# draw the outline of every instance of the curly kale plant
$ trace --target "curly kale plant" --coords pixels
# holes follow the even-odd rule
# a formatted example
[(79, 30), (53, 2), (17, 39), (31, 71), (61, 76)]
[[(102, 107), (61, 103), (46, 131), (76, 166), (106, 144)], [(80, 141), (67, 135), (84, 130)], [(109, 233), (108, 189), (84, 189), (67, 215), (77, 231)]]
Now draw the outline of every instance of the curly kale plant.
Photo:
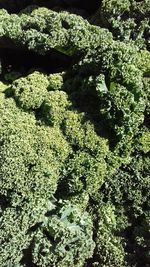
[[(45, 58), (54, 53), (70, 58), (70, 65), (68, 69), (58, 69), (50, 72), (40, 67), (30, 68), (25, 71), (5, 71), (2, 63), (0, 90), (0, 199), (1, 227), (0, 266), (5, 267), (97, 267), (148, 267), (150, 260), (149, 254), (150, 186), (150, 162), (149, 158), (150, 148), (149, 116), (150, 104), (149, 90), (150, 86), (149, 20), (149, 1), (117, 1), (101, 1), (100, 8), (89, 21), (100, 26), (94, 26), (80, 16), (66, 12), (56, 12), (45, 7), (29, 6), (22, 10), (17, 14), (10, 14), (4, 9), (0, 9), (0, 48), (6, 44), (6, 53), (9, 49), (29, 53)], [(22, 67), (24, 64), (25, 56), (22, 61)]]
[[(97, 190), (95, 183), (99, 186), (102, 182), (104, 178), (106, 167), (105, 159), (108, 149), (107, 142), (96, 134), (90, 122), (86, 121), (85, 126), (80, 123), (80, 117), (84, 118), (84, 114), (76, 114), (72, 105), (68, 98), (67, 92), (57, 90), (49, 91), (56, 75), (47, 76), (38, 72), (34, 72), (26, 77), (15, 80), (11, 85), (1, 84), (1, 99), (0, 103), (1, 117), (0, 121), (1, 125), (0, 136), (1, 145), (0, 156), (1, 197), (2, 201), (1, 212), (1, 236), (2, 240), (1, 253), (1, 266), (13, 265), (18, 263), (23, 264), (26, 251), (31, 250), (33, 257), (32, 262), (37, 264), (37, 266), (61, 266), (63, 261), (64, 266), (69, 266), (70, 262), (74, 266), (82, 266), (87, 258), (92, 256), (94, 246), (91, 217), (83, 211), (86, 207), (87, 201), (82, 209), (82, 198), (77, 204), (74, 198), (70, 200), (72, 204), (64, 204), (59, 212), (56, 207), (56, 215), (51, 215), (51, 210), (58, 204), (53, 195), (57, 189), (59, 183), (64, 183), (70, 192), (74, 191), (78, 193), (77, 184), (79, 182), (82, 191), (91, 194), (93, 193), (93, 186)], [(70, 132), (75, 126), (69, 118), (69, 114), (77, 118), (82, 133), (76, 132), (76, 135), (71, 137)], [(83, 167), (83, 172), (80, 168), (81, 164), (79, 159), (74, 165), (73, 162), (79, 153), (84, 156), (83, 160), (87, 162), (87, 166)], [(76, 154), (74, 150), (74, 138), (79, 138), (83, 150), (89, 149), (85, 152), (81, 152), (80, 145)], [(98, 158), (91, 154), (90, 151), (97, 153)], [(73, 174), (74, 167), (80, 170)], [(92, 182), (90, 174), (96, 178)], [(84, 179), (80, 183), (80, 176)], [(84, 189), (84, 183), (88, 186)], [(61, 196), (65, 197), (65, 191)], [(89, 139), (92, 134), (93, 140)], [(100, 148), (96, 147), (99, 142)], [(15, 225), (11, 225), (14, 220)], [(20, 243), (15, 241), (20, 239)]]
[(102, 0), (100, 6), (99, 10), (91, 17), (91, 22), (97, 25), (101, 25), (103, 27), (109, 28), (112, 32), (115, 38), (116, 39), (123, 40), (127, 42), (131, 39), (138, 45), (141, 47), (147, 47), (148, 50), (150, 50), (150, 18), (149, 20), (150, 14), (150, 0), (143, 0), (139, 1), (135, 0), (124, 0), (126, 1), (120, 0), (121, 1), (113, 0)]

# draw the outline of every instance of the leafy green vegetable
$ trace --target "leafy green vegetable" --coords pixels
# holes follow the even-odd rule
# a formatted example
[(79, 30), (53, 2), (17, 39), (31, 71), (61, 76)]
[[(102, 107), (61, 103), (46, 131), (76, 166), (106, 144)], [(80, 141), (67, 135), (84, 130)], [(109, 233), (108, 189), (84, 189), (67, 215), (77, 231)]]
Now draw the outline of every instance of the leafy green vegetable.
[(7, 49), (19, 49), (23, 51), (29, 51), (38, 55), (47, 57), (52, 53), (63, 54), (72, 59), (68, 69), (58, 69), (49, 73), (37, 67), (23, 72), (5, 71), (2, 64), (0, 87), (0, 197), (1, 229), (0, 266), (5, 267), (70, 267), (148, 267), (150, 259), (149, 255), (150, 183), (150, 133), (149, 129), (150, 99), (149, 94), (150, 88), (149, 17), (149, 1), (127, 1), (106, 0), (101, 2), (100, 8), (90, 21), (100, 26), (94, 26), (80, 16), (66, 12), (56, 12), (45, 7), (29, 6), (22, 10), (17, 14), (10, 14), (4, 9), (0, 9), (0, 47), (7, 43)]

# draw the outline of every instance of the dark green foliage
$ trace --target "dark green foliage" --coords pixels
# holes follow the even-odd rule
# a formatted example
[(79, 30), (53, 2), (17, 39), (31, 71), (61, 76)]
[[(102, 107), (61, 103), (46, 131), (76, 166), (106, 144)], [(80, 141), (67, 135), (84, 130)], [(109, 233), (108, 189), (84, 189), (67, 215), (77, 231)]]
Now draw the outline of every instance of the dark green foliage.
[(40, 108), (46, 97), (47, 93), (47, 88), (49, 84), (47, 77), (41, 74), (41, 76), (38, 72), (34, 72), (34, 73), (30, 75), (26, 78), (21, 78), (18, 80), (14, 81), (12, 88), (15, 98), (17, 102), (22, 108), (27, 109), (35, 109)]
[[(124, 239), (123, 237), (124, 250), (123, 250), (126, 255), (127, 262), (131, 266), (148, 266), (149, 260), (149, 241), (150, 243), (149, 234), (150, 226), (149, 222), (150, 216), (149, 218), (150, 201), (149, 203), (150, 195), (150, 171), (149, 173), (150, 166), (150, 162), (149, 155), (139, 155), (139, 151), (137, 154), (134, 154), (130, 164), (122, 166), (113, 176), (107, 177), (104, 183), (103, 187), (99, 192), (99, 202), (113, 203), (117, 213), (123, 208), (124, 214), (126, 214), (126, 220), (122, 214), (117, 214), (117, 220), (120, 220), (124, 221), (119, 230), (119, 221), (117, 223), (117, 227), (112, 236), (113, 243), (116, 239), (117, 238), (119, 242), (123, 232)], [(110, 259), (110, 266), (114, 265), (112, 257), (108, 257), (108, 263)], [(111, 252), (108, 252), (111, 246), (107, 245), (108, 247), (106, 251), (111, 254), (113, 250), (111, 248)], [(102, 244), (100, 240), (97, 246), (97, 251)], [(108, 238), (102, 235), (105, 241), (109, 239)], [(141, 254), (140, 258), (137, 260), (139, 252)], [(147, 149), (150, 147), (147, 141)], [(116, 261), (114, 266), (118, 265)], [(120, 262), (118, 266), (123, 266), (121, 264)], [(144, 150), (146, 153), (145, 147), (144, 143)], [(119, 244), (119, 250), (121, 247)], [(121, 259), (120, 255), (119, 257), (120, 261)], [(106, 207), (105, 210), (106, 213)]]
[(69, 193), (73, 193), (72, 194), (81, 192), (85, 190), (91, 194), (98, 190), (97, 189), (103, 182), (104, 175), (106, 171), (106, 164), (103, 158), (101, 159), (100, 157), (96, 159), (85, 152), (81, 152), (75, 154), (73, 159), (70, 160), (67, 166), (67, 181)]
[(113, 177), (107, 178), (107, 187), (105, 192), (104, 193), (104, 198), (108, 197), (108, 200), (113, 199), (114, 202), (118, 204), (125, 204), (125, 203), (129, 205), (128, 208), (130, 208), (129, 202), (130, 204), (131, 202), (131, 208), (134, 209), (135, 216), (136, 215), (143, 213), (143, 207), (144, 203), (148, 201), (150, 192), (149, 189), (150, 185), (149, 176), (149, 171), (150, 163), (149, 156), (141, 156), (135, 155), (129, 165), (125, 165), (114, 174)]
[(111, 39), (111, 34), (107, 30), (94, 27), (80, 17), (72, 14), (69, 15), (67, 12), (63, 12), (59, 13), (43, 8), (33, 7), (23, 10), (19, 16), (14, 14), (10, 15), (4, 9), (0, 10), (0, 37), (4, 37), (10, 39), (27, 47), (40, 53), (44, 53), (50, 49), (54, 48), (59, 51), (66, 54), (71, 55), (78, 52), (83, 52), (86, 50), (93, 49), (97, 46), (97, 42), (106, 42), (106, 39)]
[[(121, 237), (117, 234), (122, 227), (120, 220), (119, 222), (120, 218), (125, 222), (123, 223), (128, 223), (126, 218), (125, 215), (120, 212), (118, 215), (115, 209), (115, 208), (116, 207), (111, 204), (104, 204), (99, 207), (95, 208), (97, 209), (97, 218), (98, 222), (97, 222), (95, 231), (96, 233), (96, 239), (95, 260), (92, 264), (92, 266), (116, 267), (123, 267), (127, 266), (127, 261), (126, 263), (125, 259), (126, 254), (123, 247), (124, 243), (124, 238)], [(116, 217), (118, 216), (121, 218)]]
[[(56, 216), (49, 217), (47, 229), (43, 220), (53, 207), (53, 197), (59, 183), (60, 177), (66, 187), (70, 188), (72, 177), (68, 178), (71, 172), (77, 184), (80, 177), (84, 175), (85, 183), (87, 180), (87, 193), (92, 194), (94, 185), (96, 191), (103, 180), (106, 168), (105, 156), (108, 151), (107, 142), (98, 136), (88, 121), (83, 126), (79, 118), (84, 120), (85, 114), (77, 114), (77, 119), (82, 133), (80, 137), (80, 145), (78, 149), (79, 155), (83, 155), (83, 164), (87, 161), (87, 167), (80, 170), (81, 163), (80, 160), (75, 161), (75, 166), (79, 171), (73, 174), (74, 164), (71, 158), (73, 158), (74, 142), (71, 141), (69, 133), (69, 123), (66, 132), (66, 123), (69, 122), (69, 111), (72, 115), (76, 114), (71, 103), (68, 99), (67, 93), (57, 90), (49, 91), (50, 88), (47, 76), (38, 72), (34, 72), (26, 77), (15, 80), (10, 86), (1, 83), (0, 104), (0, 124), (1, 122), (0, 137), (1, 146), (0, 153), (0, 167), (2, 209), (1, 214), (2, 225), (1, 232), (2, 243), (1, 252), (1, 266), (13, 265), (24, 262), (24, 252), (29, 250), (32, 255), (33, 261), (39, 266), (48, 266), (50, 263), (53, 266), (61, 266), (63, 260), (64, 267), (72, 262), (72, 266), (82, 266), (87, 258), (91, 256), (94, 248), (94, 241), (92, 241), (92, 222), (86, 213), (82, 218), (80, 214), (85, 210), (88, 200), (88, 196), (82, 196), (80, 201), (75, 199), (70, 199), (74, 206), (73, 208), (63, 205), (59, 213), (56, 207)], [(49, 238), (45, 236), (45, 231), (51, 231), (48, 228), (54, 228), (55, 231), (52, 235), (55, 240), (55, 248), (51, 248), (51, 244)], [(44, 254), (40, 251), (45, 243), (45, 250), (49, 249), (51, 252)], [(74, 229), (73, 220), (77, 223), (81, 224), (81, 230), (78, 226)], [(70, 191), (78, 194), (78, 190), (74, 184), (75, 189)], [(70, 219), (62, 219), (64, 212)], [(11, 227), (13, 219), (16, 223)], [(92, 182), (91, 175), (96, 180)], [(64, 249), (69, 246), (69, 251)], [(81, 152), (83, 148), (87, 152)], [(74, 131), (76, 126), (73, 123)], [(6, 201), (9, 205), (4, 205)], [(19, 244), (15, 240), (20, 240)], [(34, 241), (35, 247), (32, 246)], [(65, 195), (65, 191), (61, 196)], [(11, 259), (8, 255), (12, 255)], [(96, 154), (98, 158), (95, 159)], [(64, 229), (62, 233), (62, 226)]]
[(35, 192), (38, 197), (44, 194), (45, 196), (55, 192), (61, 164), (66, 158), (70, 152), (70, 148), (68, 144), (65, 140), (59, 128), (49, 128), (36, 122), (35, 113), (27, 113), (18, 108), (12, 98), (5, 99), (5, 95), (1, 93), (1, 115), (0, 119), (1, 123), (0, 136), (1, 143), (0, 160), (1, 168), (0, 172), (1, 178), (1, 189), (4, 193), (8, 190), (14, 190), (19, 193), (24, 197), (31, 196)]
[[(35, 263), (38, 266), (44, 267), (47, 266), (63, 266), (68, 266), (71, 264), (78, 267), (83, 266), (85, 259), (92, 256), (92, 254), (94, 247), (94, 242), (92, 239), (92, 221), (87, 212), (81, 212), (79, 208), (69, 203), (58, 203), (58, 207), (54, 211), (54, 206), (51, 202), (44, 208), (40, 202), (41, 209), (38, 207), (31, 212), (32, 206), (19, 202), (21, 203), (12, 203), (13, 207), (7, 209), (1, 213), (2, 217), (1, 222), (1, 239), (2, 245), (0, 251), (2, 256), (0, 259), (1, 266), (17, 266), (20, 261), (22, 267), (24, 264), (25, 256), (27, 252), (33, 256), (29, 260), (31, 265)], [(18, 201), (18, 195), (16, 200), (14, 195), (13, 199)], [(38, 205), (37, 201), (34, 205)], [(19, 208), (18, 204), (21, 205)]]
[(0, 9), (0, 46), (6, 43), (8, 47), (18, 48), (23, 51), (30, 50), (46, 58), (53, 51), (64, 54), (71, 58), (71, 64), (68, 70), (63, 69), (50, 73), (38, 68), (21, 72), (11, 71), (6, 73), (2, 68), (0, 87), (0, 165), (1, 229), (0, 266), (5, 267), (86, 267), (149, 267), (150, 258), (149, 254), (150, 206), (150, 143), (149, 120), (150, 101), (149, 94), (150, 59), (149, 46), (149, 1), (117, 1), (102, 1), (97, 23), (105, 28), (91, 25), (81, 17), (63, 11), (58, 13), (44, 7), (29, 6), (17, 14), (10, 14), (4, 9)]
[(150, 45), (149, 41), (150, 37), (150, 19), (149, 21), (150, 13), (150, 1), (148, 0), (139, 1), (133, 0), (124, 0), (126, 1), (121, 0), (117, 1), (118, 0), (102, 0), (101, 6), (94, 16), (92, 17), (91, 22), (97, 25), (111, 29), (112, 32), (115, 38), (127, 42), (131, 39), (138, 45), (141, 47), (145, 47), (145, 45), (149, 51)]
[(49, 125), (57, 125), (61, 124), (64, 119), (66, 110), (71, 106), (71, 104), (68, 99), (68, 95), (63, 91), (58, 91), (58, 90), (56, 91), (51, 91), (47, 93), (47, 96), (43, 104), (42, 109), (44, 117), (46, 121)]
[(49, 266), (56, 266), (61, 267), (62, 265), (66, 267), (70, 265), (79, 267), (83, 265), (86, 258), (91, 257), (94, 247), (94, 243), (92, 239), (92, 221), (87, 213), (81, 213), (80, 209), (76, 207), (66, 203), (60, 210), (56, 209), (56, 211), (50, 217), (46, 217), (45, 219), (35, 234), (34, 240), (34, 244), (32, 249), (33, 257), (33, 262), (37, 264), (42, 267)]

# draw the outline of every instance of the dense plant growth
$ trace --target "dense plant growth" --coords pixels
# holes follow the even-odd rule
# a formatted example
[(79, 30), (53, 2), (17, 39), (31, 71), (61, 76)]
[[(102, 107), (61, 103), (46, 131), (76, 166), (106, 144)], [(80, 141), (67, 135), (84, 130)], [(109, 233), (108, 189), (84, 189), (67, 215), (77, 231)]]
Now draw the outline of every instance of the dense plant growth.
[[(149, 45), (150, 27), (149, 23), (150, 7), (150, 0), (136, 1), (105, 1), (95, 5), (96, 9), (91, 13), (86, 7), (87, 20), (76, 13), (85, 14), (79, 10), (80, 2), (63, 1), (62, 9), (60, 1), (30, 1), (26, 4), (13, 1), (6, 1), (0, 10), (0, 50), (7, 52), (11, 50), (16, 54), (16, 60), (20, 65), (15, 65), (15, 59), (12, 67), (5, 55), (1, 54), (0, 109), (0, 184), (1, 226), (0, 267), (111, 267), (150, 267), (150, 133), (149, 129), (150, 99), (150, 58)], [(43, 58), (42, 63), (46, 59), (46, 64), (51, 65), (50, 54), (56, 59), (56, 68), (51, 72), (39, 62), (27, 69), (26, 58), (27, 53), (31, 56)], [(69, 68), (64, 67), (57, 69), (57, 59), (64, 54), (63, 60), (69, 62)], [(22, 57), (20, 61), (17, 57), (17, 50)]]

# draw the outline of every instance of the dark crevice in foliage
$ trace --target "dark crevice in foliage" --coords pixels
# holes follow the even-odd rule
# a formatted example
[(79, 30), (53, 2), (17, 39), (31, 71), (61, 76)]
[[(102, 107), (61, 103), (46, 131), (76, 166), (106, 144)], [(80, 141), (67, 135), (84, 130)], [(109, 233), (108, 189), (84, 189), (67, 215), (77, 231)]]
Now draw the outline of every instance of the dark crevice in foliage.
[[(132, 224), (132, 226), (128, 227), (126, 230), (127, 241), (125, 251), (126, 249), (127, 254), (125, 258), (129, 266), (145, 267), (149, 267), (148, 251), (148, 247), (145, 246), (145, 247), (137, 243), (137, 242), (135, 234), (135, 228), (137, 233), (137, 228), (139, 233), (140, 232), (142, 227), (142, 222), (143, 218), (142, 217), (140, 218), (135, 219), (135, 221), (131, 220)], [(149, 242), (148, 240), (149, 226), (145, 224), (145, 229), (144, 227), (143, 232), (146, 234), (143, 236), (146, 241), (147, 239), (147, 243)]]
[(63, 0), (63, 2), (64, 2), (68, 5), (73, 6), (87, 10), (90, 13), (92, 13), (97, 10), (100, 4), (100, 1), (98, 0), (92, 0), (94, 1), (90, 0), (89, 1), (85, 0), (71, 0), (73, 1), (69, 0)]
[(21, 0), (23, 1), (17, 0), (0, 0), (0, 9), (2, 8), (6, 9), (9, 13), (17, 13), (21, 11), (23, 9), (30, 5), (34, 5), (43, 6), (52, 9), (57, 9), (59, 12), (62, 8), (62, 10), (67, 10), (71, 12), (72, 13), (78, 13), (79, 11), (79, 15), (84, 16), (85, 13), (84, 12), (80, 12), (80, 10), (85, 11), (90, 15), (92, 14), (98, 9), (100, 2), (99, 0), (88, 0), (90, 1), (85, 0), (79, 1), (81, 0), (53, 0), (49, 1), (45, 0)]
[(28, 248), (26, 249), (24, 249), (23, 253), (24, 253), (23, 257), (22, 262), (23, 263), (25, 267), (37, 267), (37, 265), (33, 263), (32, 258), (32, 248), (34, 244), (34, 241), (32, 241), (32, 242)]
[(33, 70), (37, 70), (42, 71), (48, 74), (49, 73), (61, 72), (69, 68), (72, 63), (73, 58), (70, 57), (55, 51), (51, 51), (45, 55), (39, 55), (35, 52), (15, 47), (14, 48), (12, 43), (12, 48), (1, 48), (0, 50), (1, 70), (2, 68), (1, 77), (2, 81), (7, 73), (8, 74), (12, 72), (17, 72), (21, 74), (21, 75), (25, 75)]
[(8, 207), (9, 207), (10, 203), (10, 199), (7, 199), (9, 198), (4, 195), (0, 195), (0, 207), (3, 211), (4, 210)]
[(8, 12), (13, 13), (17, 13), (21, 11), (23, 9), (30, 5), (34, 5), (43, 6), (50, 8), (51, 8), (56, 4), (57, 6), (57, 2), (60, 2), (58, 1), (53, 0), (51, 1), (41, 0), (43, 1), (35, 0), (21, 0), (23, 1), (17, 0), (1, 0), (0, 3), (0, 8), (3, 8), (7, 10)]
[(30, 228), (28, 232), (30, 233), (31, 232), (35, 232), (41, 225), (41, 223), (38, 223), (36, 224)]
[(55, 242), (54, 237), (52, 235), (51, 236), (49, 232), (45, 230), (46, 231), (43, 231), (44, 234), (51, 243), (55, 246), (56, 245)]
[(145, 116), (144, 123), (145, 126), (150, 129), (150, 116)]

